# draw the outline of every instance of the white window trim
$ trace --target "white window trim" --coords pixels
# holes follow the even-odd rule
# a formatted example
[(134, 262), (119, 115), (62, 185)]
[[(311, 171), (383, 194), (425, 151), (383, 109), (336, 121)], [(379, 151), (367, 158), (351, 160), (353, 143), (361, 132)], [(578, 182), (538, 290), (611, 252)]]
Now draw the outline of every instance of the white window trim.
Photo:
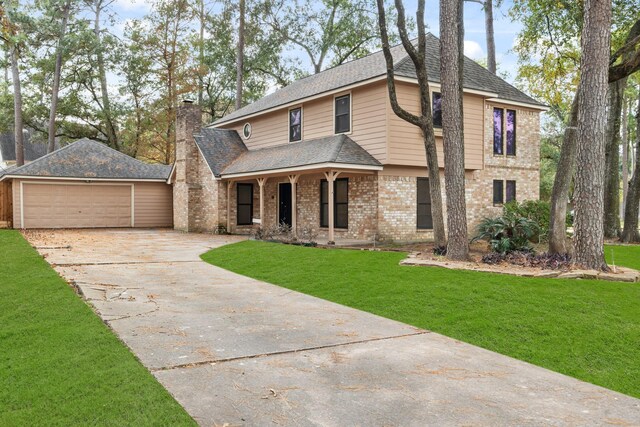
[[(250, 122), (245, 122), (242, 126), (242, 131), (241, 129), (242, 136), (244, 140), (248, 140), (251, 138), (253, 130)], [(249, 126), (249, 135), (247, 136), (245, 136), (244, 131), (244, 130), (247, 125)]]
[[(304, 108), (302, 104), (298, 104), (287, 109), (287, 139), (289, 144), (293, 143), (302, 142), (304, 139)], [(290, 111), (300, 108), (301, 114), (300, 122), (301, 130), (301, 135), (300, 140), (296, 141), (291, 141), (290, 128)]]
[[(353, 97), (351, 91), (348, 91), (337, 94), (333, 96), (333, 107), (332, 122), (332, 126), (334, 131), (333, 135), (340, 135), (342, 134), (347, 135), (351, 135), (353, 132)], [(348, 132), (344, 132), (336, 133), (336, 125), (335, 121), (336, 115), (336, 99), (349, 95), (349, 114), (350, 124), (349, 122), (350, 127)]]

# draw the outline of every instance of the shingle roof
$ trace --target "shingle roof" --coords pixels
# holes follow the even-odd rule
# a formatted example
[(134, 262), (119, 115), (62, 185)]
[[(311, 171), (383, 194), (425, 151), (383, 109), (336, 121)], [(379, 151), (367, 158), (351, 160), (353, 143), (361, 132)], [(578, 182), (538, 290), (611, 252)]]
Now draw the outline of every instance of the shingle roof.
[(196, 134), (194, 134), (194, 139), (200, 150), (210, 169), (215, 176), (219, 177), (223, 169), (242, 154), (247, 151), (247, 148), (236, 131), (232, 130), (209, 128), (203, 128)]
[[(386, 75), (386, 66), (383, 52), (379, 51), (362, 58), (348, 62), (338, 66), (296, 81), (257, 101), (229, 114), (213, 123), (214, 126), (236, 119), (323, 93), (382, 76)], [(465, 56), (464, 69), (464, 87), (498, 94), (499, 98), (543, 107), (545, 106)], [(439, 60), (440, 56), (439, 39), (428, 32), (427, 37), (427, 69), (430, 82), (440, 83)], [(415, 78), (415, 70), (411, 61), (403, 47), (399, 45), (391, 48), (397, 75)]]
[[(24, 153), (25, 161), (30, 162), (47, 154), (47, 144), (43, 143), (33, 142), (31, 140), (31, 132), (25, 132), (24, 145)], [(0, 158), (4, 161), (16, 161), (15, 138), (13, 132), (8, 132), (0, 134)], [(60, 144), (56, 142), (56, 149), (60, 148)]]
[(336, 163), (376, 167), (382, 165), (365, 150), (346, 135), (335, 135), (327, 137), (312, 139), (301, 142), (254, 150), (247, 151), (242, 154), (222, 171), (222, 176), (227, 175), (243, 173), (258, 172), (327, 163)]
[(12, 169), (8, 175), (13, 176), (38, 177), (92, 178), (100, 179), (167, 180), (172, 166), (147, 164), (118, 151), (114, 150), (99, 142), (85, 138), (77, 141), (23, 166)]

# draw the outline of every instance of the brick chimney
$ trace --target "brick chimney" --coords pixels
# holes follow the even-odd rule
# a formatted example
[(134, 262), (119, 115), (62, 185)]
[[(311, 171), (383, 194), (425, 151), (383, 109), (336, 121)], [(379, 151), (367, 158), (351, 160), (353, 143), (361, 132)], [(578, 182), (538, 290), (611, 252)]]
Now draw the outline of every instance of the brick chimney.
[(177, 108), (176, 121), (176, 161), (175, 180), (173, 190), (174, 198), (174, 229), (185, 231), (190, 231), (190, 211), (192, 207), (190, 201), (190, 194), (191, 190), (200, 188), (200, 181), (198, 163), (199, 152), (192, 135), (202, 128), (202, 114), (201, 107), (191, 101), (186, 100)]

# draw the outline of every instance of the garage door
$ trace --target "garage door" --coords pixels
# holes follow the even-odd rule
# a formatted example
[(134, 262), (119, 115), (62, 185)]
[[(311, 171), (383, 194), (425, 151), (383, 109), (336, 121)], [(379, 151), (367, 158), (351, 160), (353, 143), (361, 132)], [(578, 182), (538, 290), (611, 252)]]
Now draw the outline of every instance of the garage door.
[(107, 185), (85, 184), (80, 185), (66, 184), (37, 184), (24, 182), (23, 187), (23, 228), (82, 228), (105, 227), (132, 227), (132, 199), (131, 195), (132, 187), (128, 185)]

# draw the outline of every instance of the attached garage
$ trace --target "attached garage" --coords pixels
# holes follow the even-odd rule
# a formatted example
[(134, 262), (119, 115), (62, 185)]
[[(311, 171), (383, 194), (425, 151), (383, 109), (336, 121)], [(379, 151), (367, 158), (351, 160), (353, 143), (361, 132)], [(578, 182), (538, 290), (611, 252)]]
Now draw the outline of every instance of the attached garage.
[[(11, 179), (13, 188), (13, 220), (15, 228), (94, 228), (117, 227), (173, 227), (172, 187), (167, 182), (170, 170), (168, 166), (146, 164), (109, 148), (98, 142), (89, 140), (80, 140), (34, 162), (11, 171), (0, 180)], [(53, 172), (58, 172), (59, 176), (53, 176)]]

